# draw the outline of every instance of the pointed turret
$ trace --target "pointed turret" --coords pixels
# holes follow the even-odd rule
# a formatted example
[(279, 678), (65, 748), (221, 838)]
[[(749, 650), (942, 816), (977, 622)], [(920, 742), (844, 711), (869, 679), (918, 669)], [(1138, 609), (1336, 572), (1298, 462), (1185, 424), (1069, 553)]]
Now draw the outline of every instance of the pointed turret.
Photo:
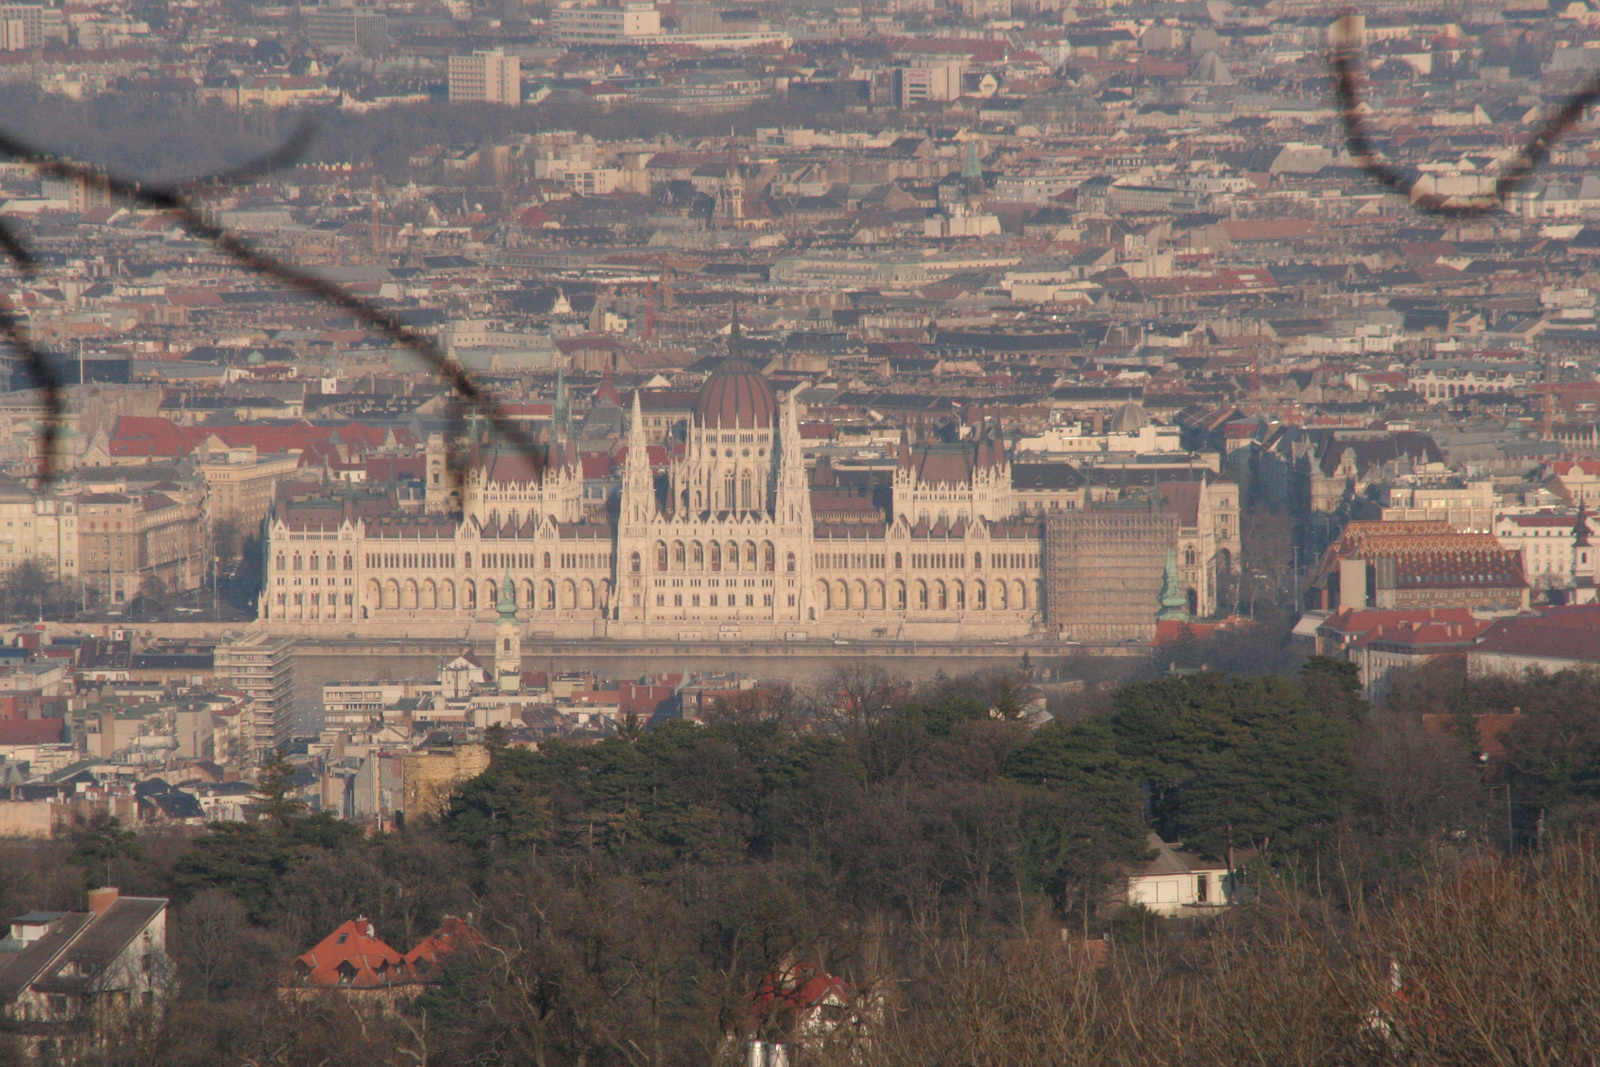
[(632, 410), (627, 442), (628, 451), (624, 463), (621, 508), (622, 521), (630, 523), (649, 522), (655, 515), (655, 492), (642, 413), (640, 391), (635, 390), (632, 401)]
[(1178, 620), (1183, 621), (1188, 620), (1187, 599), (1181, 586), (1181, 580), (1178, 570), (1175, 549), (1168, 548), (1161, 591), (1159, 600), (1160, 606), (1156, 616), (1158, 621)]
[(1587, 507), (1581, 507), (1574, 529), (1574, 551), (1573, 564), (1574, 586), (1572, 604), (1591, 604), (1597, 601), (1596, 581), (1600, 573), (1600, 553), (1591, 543)]
[(596, 402), (608, 402), (620, 408), (622, 406), (620, 396), (614, 387), (612, 368), (609, 364), (603, 371), (601, 384), (595, 395)]
[(969, 140), (961, 171), (961, 177), (968, 182), (981, 182), (982, 178), (981, 160), (978, 154), (978, 142), (974, 140)]
[(516, 597), (516, 588), (508, 569), (500, 588), (500, 596), (496, 606), (498, 615), (496, 631), (495, 658), (495, 671), (497, 683), (502, 690), (513, 690), (520, 688), (521, 666), (520, 630)]
[(552, 413), (552, 423), (558, 432), (564, 435), (568, 431), (570, 424), (570, 404), (565, 381), (564, 368), (558, 369), (558, 375)]
[(798, 424), (796, 391), (791, 391), (784, 397), (779, 439), (779, 466), (778, 470), (776, 511), (781, 521), (808, 528), (811, 520), (810, 487), (805, 468), (803, 446)]
[(515, 596), (515, 586), (508, 569), (500, 586), (500, 592), (496, 607), (501, 622), (515, 622), (517, 618), (517, 606)]

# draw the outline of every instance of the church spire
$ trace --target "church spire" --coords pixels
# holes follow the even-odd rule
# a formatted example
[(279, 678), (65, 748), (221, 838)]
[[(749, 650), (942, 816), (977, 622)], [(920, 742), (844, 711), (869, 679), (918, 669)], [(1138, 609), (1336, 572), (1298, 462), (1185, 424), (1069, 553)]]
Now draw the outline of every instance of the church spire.
[(1181, 582), (1178, 570), (1175, 549), (1169, 548), (1167, 552), (1159, 601), (1160, 607), (1156, 616), (1158, 621), (1178, 620), (1183, 621), (1188, 620), (1187, 599), (1181, 587)]
[(739, 302), (736, 295), (733, 302), (731, 325), (727, 349), (728, 359), (739, 359), (743, 357), (743, 342), (739, 311)]
[(495, 644), (495, 668), (496, 682), (503, 691), (520, 688), (521, 664), (520, 628), (517, 615), (516, 588), (508, 569), (501, 585), (499, 599), (496, 606), (498, 615)]
[(570, 429), (570, 404), (564, 376), (564, 368), (559, 368), (552, 415), (552, 422), (559, 436), (565, 437)]
[(621, 509), (623, 522), (635, 523), (648, 522), (655, 514), (655, 493), (642, 414), (641, 393), (636, 389), (633, 394), (631, 418), (627, 441), (628, 450), (624, 463)]
[(779, 465), (777, 483), (776, 511), (781, 521), (806, 526), (810, 521), (810, 488), (805, 469), (803, 447), (798, 424), (796, 389), (786, 394), (782, 406), (782, 418), (779, 437)]

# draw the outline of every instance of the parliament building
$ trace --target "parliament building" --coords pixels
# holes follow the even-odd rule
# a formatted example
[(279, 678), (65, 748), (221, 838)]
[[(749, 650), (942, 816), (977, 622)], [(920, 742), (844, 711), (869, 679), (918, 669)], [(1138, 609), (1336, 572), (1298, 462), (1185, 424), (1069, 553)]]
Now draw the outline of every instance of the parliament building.
[(795, 399), (779, 400), (767, 380), (750, 364), (730, 358), (704, 383), (688, 421), (685, 443), (661, 471), (653, 467), (638, 393), (633, 396), (619, 490), (602, 510), (585, 504), (585, 477), (574, 445), (558, 437), (541, 458), (479, 441), (455, 483), (441, 439), (430, 441), (421, 513), (378, 512), (347, 502), (279, 505), (267, 524), (266, 575), (259, 608), (262, 627), (283, 634), (488, 638), (504, 625), (505, 582), (515, 591), (515, 623), (526, 637), (691, 641), (814, 639), (966, 641), (1024, 638), (1106, 641), (1149, 638), (1158, 613), (1208, 615), (1216, 608), (1219, 579), (1238, 550), (1237, 487), (1203, 477), (1109, 500), (1071, 481), (1016, 477), (1002, 440), (991, 432), (955, 443), (901, 444), (887, 508), (849, 517), (813, 513), (818, 491), (805, 464)]

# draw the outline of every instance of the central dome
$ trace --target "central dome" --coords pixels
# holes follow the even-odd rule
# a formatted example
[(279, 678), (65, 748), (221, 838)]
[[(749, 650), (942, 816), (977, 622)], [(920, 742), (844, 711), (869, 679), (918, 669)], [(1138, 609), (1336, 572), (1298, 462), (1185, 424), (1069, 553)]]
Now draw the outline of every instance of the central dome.
[(724, 361), (703, 385), (695, 406), (695, 419), (698, 426), (715, 429), (771, 429), (777, 422), (777, 402), (771, 386), (753, 365), (737, 358)]

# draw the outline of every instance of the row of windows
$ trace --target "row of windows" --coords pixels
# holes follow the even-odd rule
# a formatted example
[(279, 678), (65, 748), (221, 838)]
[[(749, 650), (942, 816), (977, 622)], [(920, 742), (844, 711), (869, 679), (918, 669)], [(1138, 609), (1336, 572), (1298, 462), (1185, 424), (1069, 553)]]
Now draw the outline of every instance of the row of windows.
[[(366, 553), (364, 565), (368, 568), (397, 568), (420, 569), (454, 568), (456, 564), (455, 553)], [(351, 557), (347, 554), (345, 558), (345, 570), (353, 569)], [(315, 558), (313, 556), (311, 569), (316, 570)], [(328, 569), (333, 569), (331, 555)], [(470, 554), (468, 554), (468, 566), (470, 566)]]
[[(280, 572), (289, 569), (296, 571), (307, 570), (316, 571), (323, 569), (321, 556), (314, 554), (309, 556), (309, 561), (297, 551), (289, 559), (281, 550), (275, 557), (275, 569)], [(354, 558), (348, 551), (343, 558), (343, 570), (354, 571)], [(326, 570), (331, 571), (338, 569), (336, 556), (330, 552), (326, 558)], [(367, 567), (375, 566), (373, 553), (367, 555)], [(376, 557), (384, 559), (399, 559), (403, 557), (397, 555)], [(382, 565), (393, 566), (401, 566), (400, 562)]]
[(883, 553), (816, 553), (814, 557), (814, 566), (818, 568), (851, 569), (884, 569), (886, 558)]
[[(721, 542), (712, 541), (708, 543), (675, 541), (670, 546), (664, 541), (657, 541), (656, 546), (656, 571), (693, 569), (713, 571), (751, 569), (760, 569), (770, 573), (775, 570), (776, 556), (775, 546), (769, 540), (759, 546), (753, 541), (745, 542), (742, 547), (736, 542), (728, 542), (725, 547)], [(642, 556), (638, 551), (630, 555), (629, 568), (632, 573), (642, 573)], [(796, 555), (790, 551), (785, 558), (785, 570), (791, 574), (796, 570)]]
[(828, 610), (908, 610), (908, 604), (919, 610), (988, 610), (1016, 610), (1039, 606), (1040, 586), (1017, 579), (995, 579), (988, 583), (973, 579), (970, 588), (961, 581), (916, 581), (908, 587), (905, 581), (897, 580), (887, 587), (882, 580), (873, 580), (870, 585), (860, 578), (847, 585), (843, 579), (831, 581), (823, 580), (817, 583), (815, 600)]
[[(883, 569), (885, 562), (884, 554), (820, 552), (814, 555), (814, 566), (818, 569)], [(962, 569), (966, 567), (966, 553), (911, 553), (910, 558), (911, 569)], [(1040, 563), (1039, 553), (992, 553), (989, 558), (990, 565), (996, 569), (1037, 568)], [(896, 551), (893, 555), (893, 566), (895, 570), (905, 569), (905, 554)], [(981, 569), (985, 566), (983, 553), (973, 553), (971, 559), (972, 569)]]
[[(738, 594), (709, 594), (707, 607), (716, 608), (721, 606), (732, 607), (740, 607)], [(689, 594), (690, 607), (698, 608), (702, 606), (702, 594)], [(673, 607), (684, 607), (684, 594), (671, 594)], [(763, 594), (761, 606), (770, 608), (773, 604), (773, 594)], [(755, 607), (755, 594), (745, 594), (743, 606)], [(666, 607), (667, 594), (656, 594), (656, 607)], [(790, 594), (788, 606), (793, 607), (795, 598)]]
[[(727, 588), (736, 588), (740, 586), (740, 579), (709, 579), (689, 578), (686, 582), (690, 588), (701, 588), (703, 583), (706, 588), (719, 588), (722, 584)], [(657, 588), (665, 587), (669, 584), (676, 589), (684, 586), (686, 580), (682, 578), (665, 579), (657, 578), (654, 583)], [(743, 586), (747, 588), (754, 588), (756, 584), (756, 579), (743, 579)], [(761, 579), (762, 588), (771, 588), (773, 584), (773, 579)]]
[[(300, 606), (306, 604), (304, 593), (293, 593), (293, 604)], [(322, 604), (320, 593), (311, 593), (309, 603), (314, 606)], [(285, 593), (277, 593), (276, 604), (282, 608), (288, 602)], [(354, 593), (346, 593), (343, 600), (343, 604), (348, 607), (354, 605)], [(338, 604), (337, 593), (328, 593), (327, 602), (330, 607)]]

